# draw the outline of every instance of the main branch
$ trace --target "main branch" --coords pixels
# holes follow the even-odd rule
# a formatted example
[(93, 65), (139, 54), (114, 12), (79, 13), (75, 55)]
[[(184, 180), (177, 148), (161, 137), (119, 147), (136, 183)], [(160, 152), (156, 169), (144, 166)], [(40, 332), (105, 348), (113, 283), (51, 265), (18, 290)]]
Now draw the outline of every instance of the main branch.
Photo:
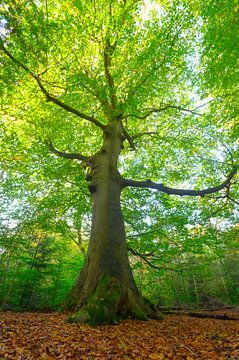
[(87, 164), (90, 162), (90, 158), (88, 157), (86, 157), (78, 153), (68, 153), (60, 151), (55, 148), (51, 142), (47, 142), (47, 144), (51, 152), (52, 152), (58, 156), (61, 157), (68, 159), (74, 159), (79, 160)]
[(93, 117), (89, 116), (66, 104), (50, 94), (46, 88), (44, 86), (38, 75), (34, 74), (27, 66), (22, 63), (11, 54), (5, 47), (2, 40), (0, 40), (0, 49), (16, 64), (23, 69), (29, 74), (32, 76), (32, 77), (37, 83), (40, 89), (45, 96), (48, 102), (52, 102), (67, 111), (76, 115), (81, 118), (86, 120), (92, 123), (103, 130), (104, 130), (105, 126)]
[(133, 187), (148, 188), (155, 189), (168, 194), (169, 195), (190, 196), (202, 196), (202, 197), (208, 194), (215, 193), (229, 186), (231, 182), (237, 171), (237, 170), (236, 166), (233, 166), (233, 168), (224, 182), (217, 186), (201, 190), (180, 189), (176, 189), (172, 188), (166, 186), (161, 183), (160, 184), (150, 181), (152, 180), (141, 181), (137, 181), (128, 179), (124, 179), (122, 183), (123, 188), (124, 187)]
[(109, 38), (106, 38), (106, 42), (104, 50), (104, 66), (106, 79), (109, 87), (110, 99), (110, 103), (112, 108), (115, 109), (116, 105), (115, 100), (116, 97), (114, 85), (114, 80), (110, 72), (110, 69), (112, 60), (112, 56), (116, 46), (116, 42), (113, 46), (110, 44), (110, 42)]

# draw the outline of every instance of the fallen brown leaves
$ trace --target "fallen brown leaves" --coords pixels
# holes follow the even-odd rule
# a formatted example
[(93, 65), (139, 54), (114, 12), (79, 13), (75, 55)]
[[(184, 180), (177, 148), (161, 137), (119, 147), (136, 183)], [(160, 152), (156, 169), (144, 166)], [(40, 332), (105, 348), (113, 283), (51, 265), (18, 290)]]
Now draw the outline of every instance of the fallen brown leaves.
[(30, 360), (35, 359), (43, 360), (68, 359), (90, 360), (121, 359), (133, 359), (137, 360), (146, 359), (154, 360), (169, 359), (239, 359), (239, 321), (227, 321), (211, 319), (201, 319), (184, 316), (168, 316), (162, 321), (153, 320), (146, 322), (127, 320), (116, 326), (105, 326), (94, 328), (81, 324), (68, 324), (64, 322), (66, 314), (30, 313), (16, 313), (6, 312), (0, 314), (0, 359)]

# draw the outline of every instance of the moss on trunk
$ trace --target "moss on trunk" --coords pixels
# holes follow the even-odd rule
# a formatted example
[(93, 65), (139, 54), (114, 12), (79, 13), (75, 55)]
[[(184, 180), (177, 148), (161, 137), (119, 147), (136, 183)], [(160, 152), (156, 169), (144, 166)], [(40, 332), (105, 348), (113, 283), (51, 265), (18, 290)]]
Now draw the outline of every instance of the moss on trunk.
[(141, 320), (147, 320), (150, 318), (155, 318), (160, 319), (162, 318), (153, 305), (149, 306), (139, 294), (135, 294), (129, 289), (125, 293), (125, 290), (117, 279), (104, 274), (99, 282), (96, 290), (93, 294), (89, 296), (85, 304), (78, 310), (69, 317), (67, 321), (71, 323), (78, 322), (82, 322), (94, 326), (105, 324), (117, 324), (121, 319), (130, 318)]
[(65, 307), (70, 308), (76, 311), (68, 320), (70, 322), (84, 322), (94, 326), (102, 324), (113, 324), (124, 318), (133, 318), (143, 320), (154, 317), (159, 318), (157, 311), (153, 306), (145, 301), (140, 294), (134, 281), (132, 271), (130, 267), (126, 243), (126, 238), (123, 215), (121, 210), (120, 199), (122, 188), (121, 181), (121, 177), (117, 169), (117, 164), (123, 141), (122, 134), (122, 124), (117, 120), (108, 125), (104, 132), (103, 145), (101, 151), (96, 154), (92, 160), (92, 164), (89, 179), (91, 187), (95, 187), (92, 193), (92, 223), (90, 240), (84, 266), (78, 279), (67, 299)]
[(85, 304), (75, 313), (69, 317), (68, 322), (82, 322), (87, 323), (94, 326), (106, 323), (109, 324), (114, 324), (118, 322), (117, 315), (117, 311), (119, 304), (121, 296), (122, 291), (120, 283), (114, 278), (110, 278), (105, 275), (100, 279), (95, 293), (90, 296)]

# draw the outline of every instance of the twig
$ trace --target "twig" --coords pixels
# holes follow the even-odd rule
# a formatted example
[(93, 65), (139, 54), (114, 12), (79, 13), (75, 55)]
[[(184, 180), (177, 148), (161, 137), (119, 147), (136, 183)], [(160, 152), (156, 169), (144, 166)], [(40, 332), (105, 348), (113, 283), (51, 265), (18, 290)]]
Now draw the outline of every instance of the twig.
[(183, 344), (180, 344), (180, 346), (186, 348), (192, 355), (197, 356), (199, 356), (194, 352), (187, 346)]

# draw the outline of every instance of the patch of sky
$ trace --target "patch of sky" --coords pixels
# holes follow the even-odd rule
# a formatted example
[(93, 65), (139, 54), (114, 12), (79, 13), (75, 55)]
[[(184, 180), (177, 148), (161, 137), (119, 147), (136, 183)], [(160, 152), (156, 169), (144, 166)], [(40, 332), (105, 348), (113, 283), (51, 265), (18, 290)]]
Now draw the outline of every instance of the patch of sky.
[(158, 2), (148, 0), (144, 0), (143, 3), (143, 4), (139, 9), (139, 14), (143, 21), (151, 20), (152, 18), (152, 17), (156, 15), (159, 21), (160, 21), (162, 17), (165, 13), (165, 11), (161, 4), (157, 3)]
[(7, 34), (10, 31), (6, 28), (7, 22), (7, 20), (3, 18), (0, 18), (0, 36), (1, 38), (5, 38)]

